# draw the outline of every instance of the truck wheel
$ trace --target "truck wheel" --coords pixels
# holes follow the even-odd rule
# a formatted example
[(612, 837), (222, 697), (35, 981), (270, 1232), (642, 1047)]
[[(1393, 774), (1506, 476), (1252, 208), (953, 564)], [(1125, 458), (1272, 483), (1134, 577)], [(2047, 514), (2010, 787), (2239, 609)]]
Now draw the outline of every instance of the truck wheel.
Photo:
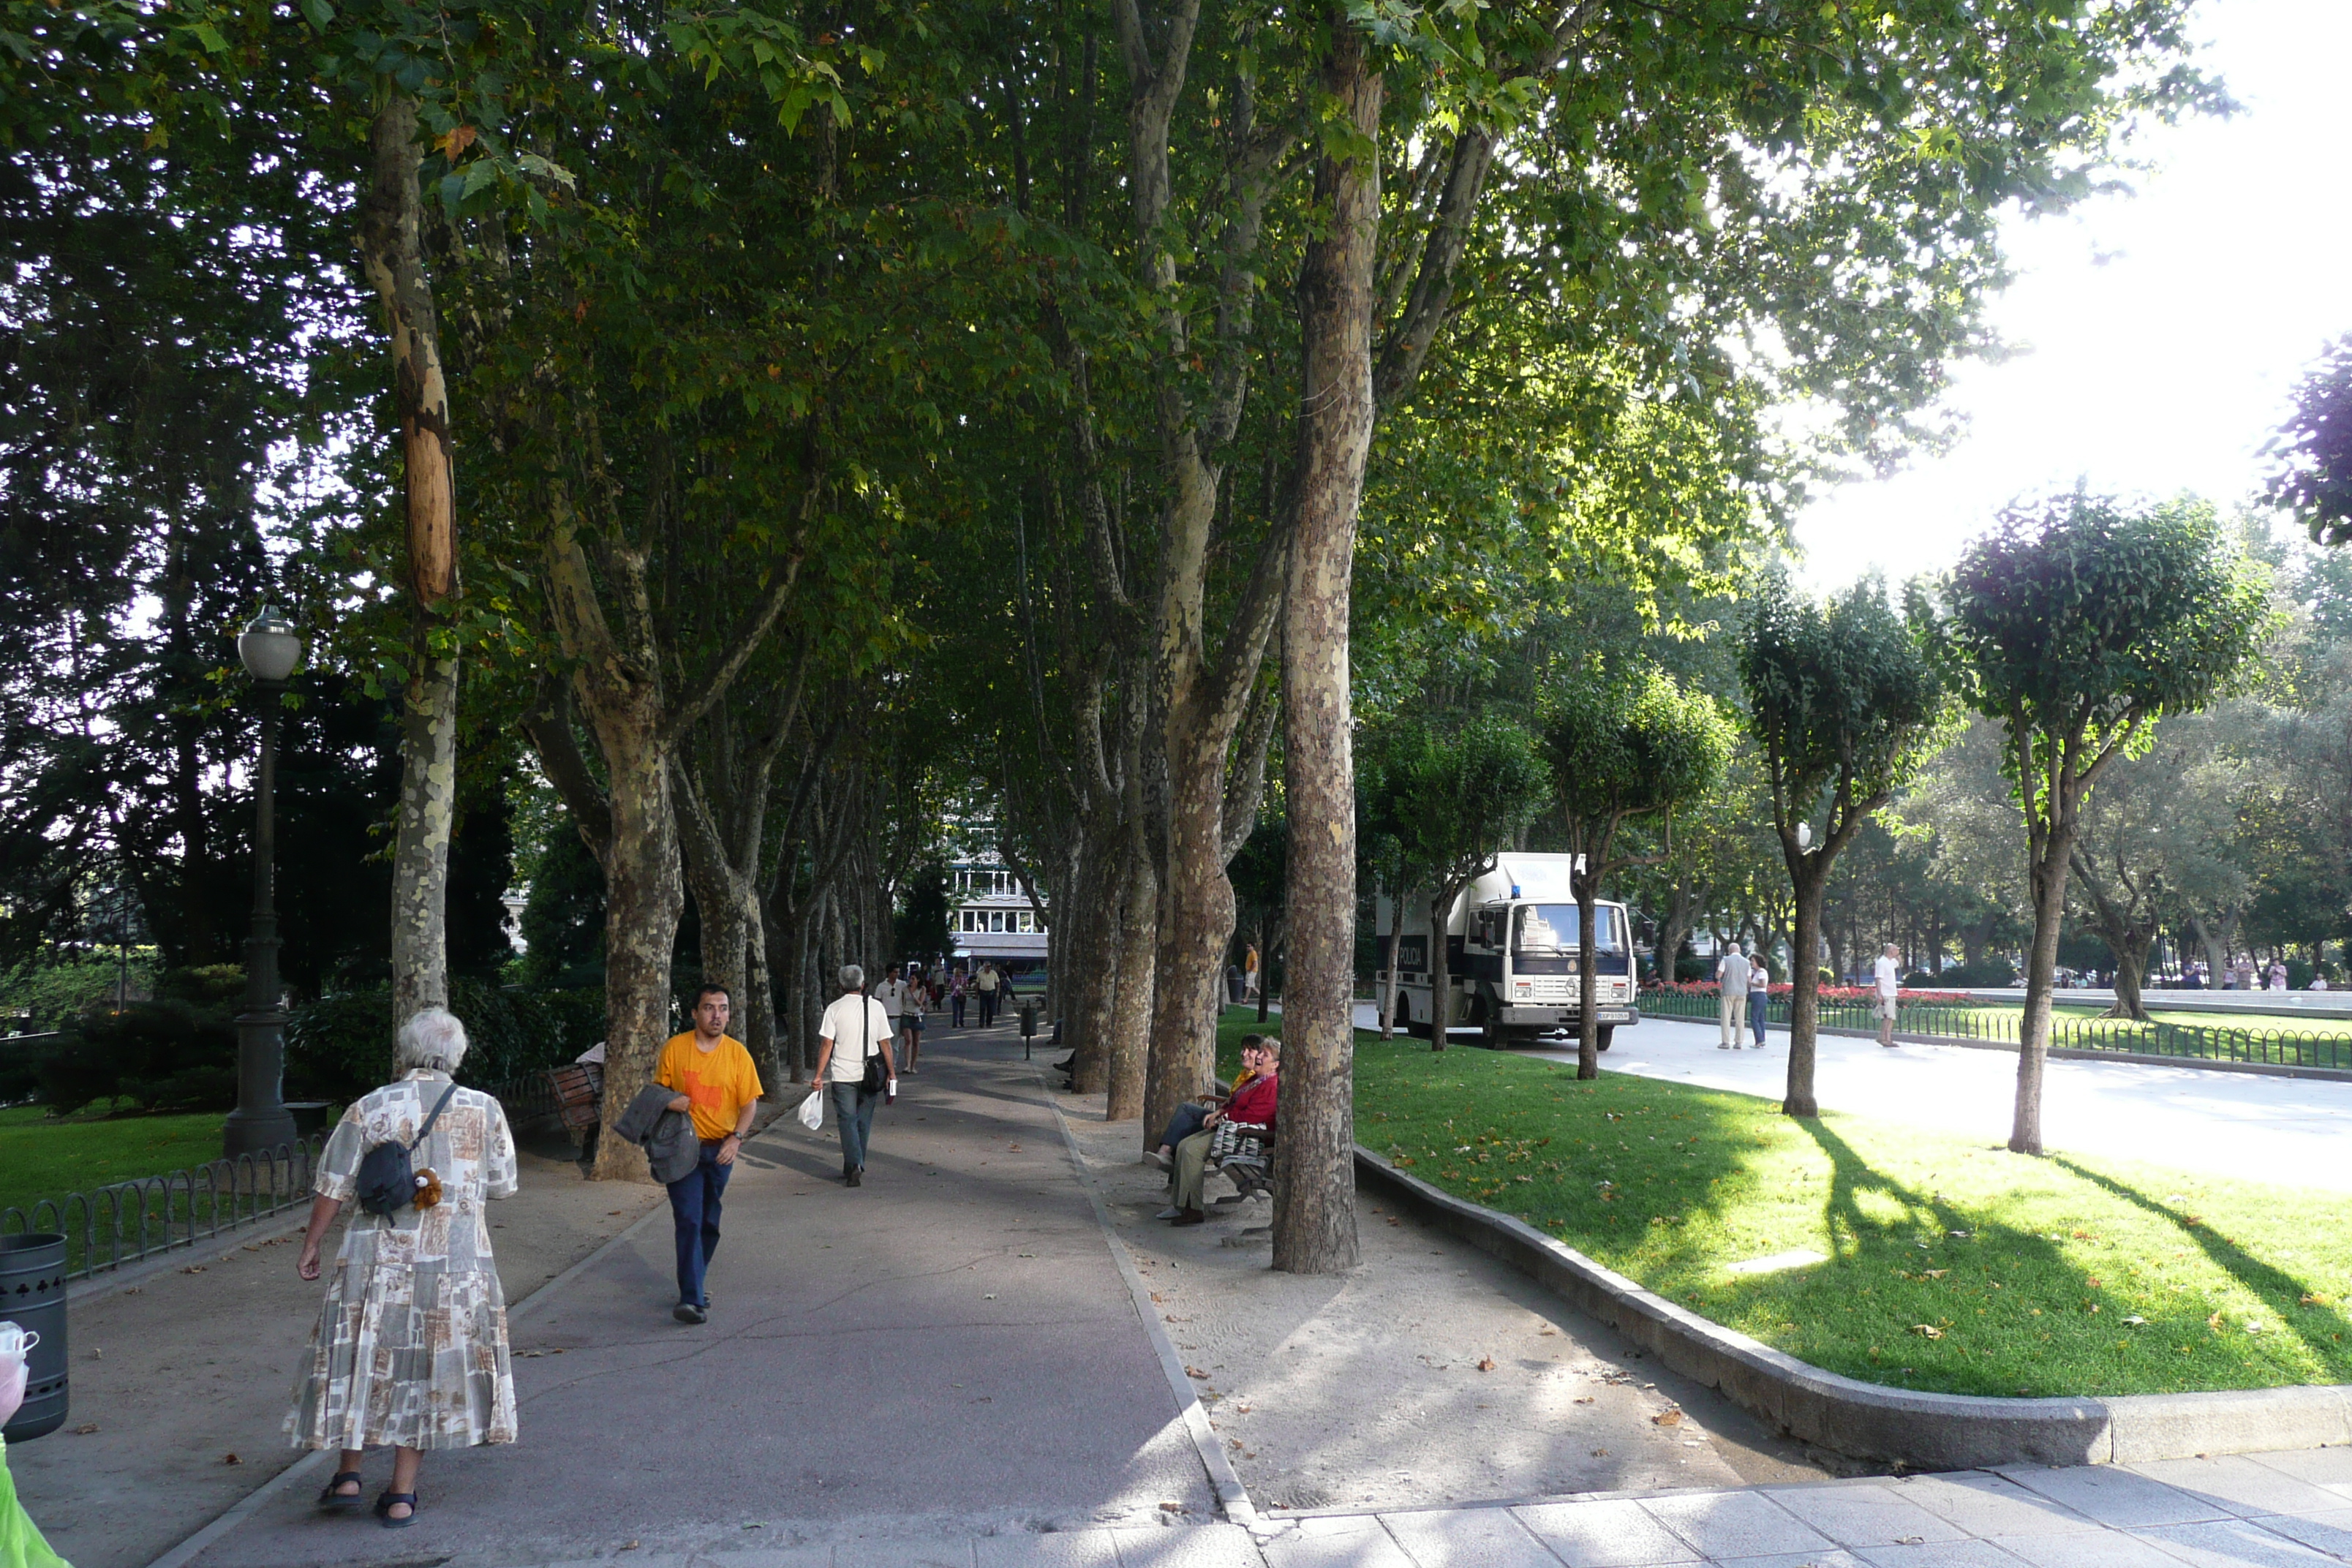
[(1601, 1025), (1596, 1026), (1596, 1047), (1598, 1051), (1604, 1052), (1610, 1049), (1613, 1040), (1614, 1025)]

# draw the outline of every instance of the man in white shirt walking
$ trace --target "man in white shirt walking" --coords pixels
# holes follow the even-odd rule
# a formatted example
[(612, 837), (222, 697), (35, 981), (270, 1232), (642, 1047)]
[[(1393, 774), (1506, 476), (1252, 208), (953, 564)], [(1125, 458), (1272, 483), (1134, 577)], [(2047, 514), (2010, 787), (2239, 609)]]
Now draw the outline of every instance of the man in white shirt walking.
[[(880, 1003), (864, 994), (864, 972), (859, 965), (843, 965), (837, 976), (844, 994), (825, 1009), (820, 1026), (820, 1047), (815, 1073), (816, 1082), (824, 1085), (835, 1115), (843, 1152), (845, 1185), (860, 1186), (875, 1106), (878, 1100), (896, 1100), (897, 1077), (889, 1021)], [(867, 1058), (877, 1056), (881, 1058), (883, 1088), (878, 1090), (866, 1087)]]
[(1878, 1041), (1883, 1047), (1893, 1047), (1896, 1045), (1894, 1036), (1897, 1016), (1900, 980), (1898, 964), (1899, 950), (1895, 943), (1887, 942), (1875, 964), (1874, 977), (1878, 1015)]
[(1748, 960), (1737, 947), (1732, 947), (1719, 960), (1715, 972), (1719, 989), (1720, 1032), (1719, 1049), (1738, 1049), (1743, 1043), (1748, 1000)]

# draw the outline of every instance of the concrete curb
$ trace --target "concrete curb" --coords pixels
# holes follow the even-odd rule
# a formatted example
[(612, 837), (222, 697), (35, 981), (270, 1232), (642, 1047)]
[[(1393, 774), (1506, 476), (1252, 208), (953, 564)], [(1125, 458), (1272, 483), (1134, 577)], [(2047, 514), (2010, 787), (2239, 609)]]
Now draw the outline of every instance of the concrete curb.
[(1516, 1218), (1452, 1196), (1360, 1145), (1355, 1150), (1359, 1176), (1414, 1209), (1418, 1217), (1513, 1266), (1581, 1310), (1803, 1442), (1862, 1461), (1937, 1472), (2021, 1463), (2069, 1467), (2352, 1444), (2352, 1387), (2323, 1386), (2108, 1398), (2000, 1398), (1902, 1391), (1828, 1373), (1679, 1307)]

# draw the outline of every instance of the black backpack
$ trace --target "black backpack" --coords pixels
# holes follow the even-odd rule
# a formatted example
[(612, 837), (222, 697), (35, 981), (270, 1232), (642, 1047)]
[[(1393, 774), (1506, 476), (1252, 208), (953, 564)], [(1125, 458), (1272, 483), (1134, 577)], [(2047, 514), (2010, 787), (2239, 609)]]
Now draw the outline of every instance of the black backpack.
[(356, 1198), (362, 1209), (368, 1213), (387, 1216), (412, 1204), (417, 1187), (410, 1157), (428, 1134), (457, 1089), (453, 1080), (421, 1125), (415, 1139), (404, 1144), (394, 1140), (378, 1142), (364, 1152), (356, 1177)]

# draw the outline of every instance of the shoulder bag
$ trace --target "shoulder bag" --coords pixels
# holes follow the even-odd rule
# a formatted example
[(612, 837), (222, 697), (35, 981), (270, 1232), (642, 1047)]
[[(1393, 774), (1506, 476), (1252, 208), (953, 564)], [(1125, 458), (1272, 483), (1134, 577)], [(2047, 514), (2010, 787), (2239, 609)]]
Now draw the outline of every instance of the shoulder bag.
[[(429, 1133), (457, 1087), (453, 1080), (425, 1118), (414, 1139), (404, 1144), (394, 1139), (378, 1142), (364, 1152), (355, 1180), (357, 1202), (364, 1212), (387, 1216), (410, 1205), (425, 1207), (438, 1200), (439, 1185), (429, 1171), (422, 1180), (413, 1173), (411, 1156)], [(418, 1200), (428, 1191), (431, 1195), (424, 1203)]]
[(888, 1080), (887, 1067), (882, 1053), (872, 1047), (870, 1020), (873, 1001), (862, 999), (863, 1005), (861, 1011), (861, 1040), (865, 1048), (864, 1071), (860, 1085), (863, 1091), (869, 1093), (880, 1093), (885, 1091)]

